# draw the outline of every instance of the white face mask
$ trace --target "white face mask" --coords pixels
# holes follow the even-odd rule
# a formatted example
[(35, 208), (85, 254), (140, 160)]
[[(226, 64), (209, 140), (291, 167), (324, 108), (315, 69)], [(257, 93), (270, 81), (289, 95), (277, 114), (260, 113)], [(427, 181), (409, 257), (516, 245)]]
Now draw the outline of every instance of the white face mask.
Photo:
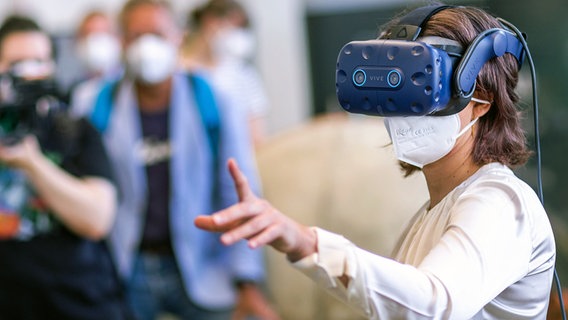
[(399, 117), (393, 117), (385, 118), (385, 124), (393, 143), (395, 152), (399, 160), (413, 165), (420, 168), (424, 166), (440, 159), (449, 153), (454, 146), (457, 139), (474, 125), (477, 120), (477, 118), (472, 121), (460, 131), (460, 119), (458, 114), (446, 116)]
[(247, 60), (253, 58), (255, 47), (255, 38), (251, 31), (241, 28), (230, 28), (219, 33), (214, 40), (214, 50), (216, 55), (221, 59), (228, 59)]
[(158, 36), (150, 34), (146, 34), (139, 38), (126, 49), (126, 59), (128, 72), (133, 76), (143, 82), (150, 84), (154, 84), (159, 83), (167, 79), (172, 74), (175, 69), (176, 64), (177, 52), (176, 48), (173, 44)]
[(120, 60), (120, 53), (121, 51), (120, 44), (117, 38), (107, 33), (93, 33), (81, 40), (78, 44), (78, 54), (85, 67), (91, 72), (99, 74), (104, 74), (109, 72), (116, 68)]

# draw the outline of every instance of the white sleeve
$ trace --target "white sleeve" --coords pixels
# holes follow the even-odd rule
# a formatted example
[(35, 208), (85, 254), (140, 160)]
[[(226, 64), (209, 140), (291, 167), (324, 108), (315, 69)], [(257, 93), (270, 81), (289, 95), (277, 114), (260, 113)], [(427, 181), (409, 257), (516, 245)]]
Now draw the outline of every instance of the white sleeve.
[[(341, 300), (372, 319), (470, 319), (502, 291), (526, 275), (531, 254), (530, 225), (515, 201), (492, 188), (490, 194), (481, 192), (485, 197), (466, 197), (453, 208), (456, 212), (443, 234), (418, 266), (408, 265), (362, 250), (341, 236), (317, 229), (318, 243), (318, 253), (296, 262), (294, 266)], [(346, 289), (336, 277), (347, 275), (350, 280)]]
[[(435, 291), (445, 292), (439, 281), (430, 275), (419, 271), (414, 267), (402, 264), (390, 259), (375, 255), (359, 248), (343, 237), (318, 228), (316, 228), (318, 239), (318, 253), (314, 254), (294, 263), (293, 266), (309, 277), (333, 295), (370, 319), (391, 319), (395, 318), (416, 319), (432, 319), (444, 317), (432, 312), (442, 309), (446, 304), (447, 300), (444, 295), (436, 296)], [(337, 277), (346, 274), (350, 280), (346, 289)]]

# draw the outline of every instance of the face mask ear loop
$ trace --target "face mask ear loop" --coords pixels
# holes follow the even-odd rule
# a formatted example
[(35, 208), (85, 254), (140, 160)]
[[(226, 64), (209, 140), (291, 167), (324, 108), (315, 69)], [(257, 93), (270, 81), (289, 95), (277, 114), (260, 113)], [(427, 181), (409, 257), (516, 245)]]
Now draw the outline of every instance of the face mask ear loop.
[(460, 131), (456, 137), (456, 140), (468, 130), (476, 123), (479, 118), (476, 118), (473, 120)]
[(472, 96), (471, 101), (472, 101), (482, 104), (490, 104), (491, 106), (492, 102), (491, 101), (480, 99), (473, 97)]
[[(472, 96), (471, 101), (482, 104), (487, 104), (492, 105), (493, 102), (488, 100), (480, 99), (473, 97)], [(477, 118), (473, 120), (472, 121), (467, 127), (463, 129), (468, 129), (470, 125), (471, 126), (477, 122), (478, 118)], [(472, 138), (474, 137), (474, 133), (472, 129)], [(457, 136), (459, 137), (464, 132), (459, 132), (461, 133)]]

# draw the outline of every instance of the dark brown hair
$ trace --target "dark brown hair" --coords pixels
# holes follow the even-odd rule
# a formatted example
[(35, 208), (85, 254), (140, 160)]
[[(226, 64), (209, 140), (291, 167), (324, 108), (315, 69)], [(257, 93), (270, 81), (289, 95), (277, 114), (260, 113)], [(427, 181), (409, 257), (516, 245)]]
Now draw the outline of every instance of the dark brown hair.
[(7, 17), (4, 21), (0, 27), (0, 55), (5, 40), (8, 36), (14, 33), (23, 32), (36, 32), (43, 33), (47, 36), (50, 41), (52, 56), (55, 59), (56, 49), (51, 37), (42, 29), (36, 21), (29, 17), (15, 14)]
[[(519, 101), (519, 97), (515, 91), (518, 81), (519, 64), (510, 53), (503, 56), (492, 59), (485, 64), (477, 77), (476, 82), (475, 96), (482, 99), (492, 101), (489, 111), (479, 119), (476, 125), (478, 128), (472, 153), (473, 161), (480, 166), (492, 162), (498, 162), (514, 168), (525, 164), (531, 154), (528, 148), (525, 133), (521, 125), (521, 115), (516, 106)], [(482, 9), (471, 7), (464, 7), (460, 6), (442, 10), (431, 17), (423, 28), (421, 36), (438, 36), (457, 41), (465, 48), (483, 31), (493, 28), (503, 28), (500, 22), (494, 17)], [(419, 168), (406, 164), (400, 164), (407, 177)], [(391, 25), (396, 24), (396, 20), (388, 24)]]
[(243, 6), (239, 2), (232, 0), (211, 0), (190, 12), (188, 18), (188, 29), (197, 29), (203, 24), (204, 17), (209, 16), (220, 18), (224, 18), (237, 13), (243, 20), (243, 27), (248, 28), (250, 24), (247, 13)]

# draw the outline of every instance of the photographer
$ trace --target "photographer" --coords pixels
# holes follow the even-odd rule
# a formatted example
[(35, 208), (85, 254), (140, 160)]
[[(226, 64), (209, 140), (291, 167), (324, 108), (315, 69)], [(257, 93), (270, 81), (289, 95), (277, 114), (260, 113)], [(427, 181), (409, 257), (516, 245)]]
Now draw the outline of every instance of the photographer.
[(65, 116), (63, 107), (54, 90), (52, 78), (54, 63), (50, 38), (34, 21), (24, 17), (11, 16), (0, 27), (0, 281), (0, 319), (124, 319), (120, 288), (108, 252), (103, 240), (113, 223), (116, 193), (111, 180), (111, 171), (99, 134), (84, 120), (71, 120)]

